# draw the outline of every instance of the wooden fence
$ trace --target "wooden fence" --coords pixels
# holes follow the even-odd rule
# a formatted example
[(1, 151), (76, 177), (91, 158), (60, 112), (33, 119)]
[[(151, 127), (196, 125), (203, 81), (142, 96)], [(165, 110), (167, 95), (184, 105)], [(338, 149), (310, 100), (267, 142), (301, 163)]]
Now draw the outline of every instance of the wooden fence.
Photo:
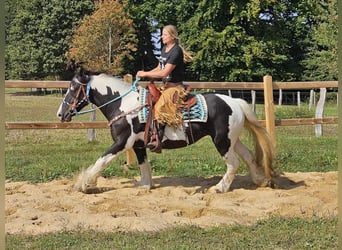
[[(310, 125), (315, 125), (316, 136), (320, 136), (322, 133), (322, 124), (338, 124), (338, 117), (323, 117), (323, 111), (325, 98), (326, 88), (338, 88), (338, 81), (332, 81), (300, 82), (273, 82), (271, 76), (268, 75), (263, 77), (263, 82), (187, 82), (187, 84), (191, 86), (192, 89), (204, 89), (227, 90), (263, 90), (264, 94), (265, 114), (265, 120), (261, 120), (261, 123), (265, 126), (271, 137), (273, 143), (276, 146), (275, 126), (287, 126)], [(297, 90), (300, 89), (320, 89), (320, 99), (317, 104), (316, 113), (315, 118), (286, 119), (276, 120), (274, 113), (274, 103), (273, 94), (274, 90)], [(90, 122), (73, 122), (69, 123), (53, 122), (5, 122), (5, 128), (8, 129), (91, 129), (108, 128), (107, 122), (92, 121)], [(32, 81), (10, 80), (5, 80), (5, 88), (36, 88), (55, 89), (53, 88), (64, 89), (69, 87), (69, 81)], [(138, 85), (146, 86), (148, 82), (142, 81)], [(156, 82), (157, 85), (162, 83)]]

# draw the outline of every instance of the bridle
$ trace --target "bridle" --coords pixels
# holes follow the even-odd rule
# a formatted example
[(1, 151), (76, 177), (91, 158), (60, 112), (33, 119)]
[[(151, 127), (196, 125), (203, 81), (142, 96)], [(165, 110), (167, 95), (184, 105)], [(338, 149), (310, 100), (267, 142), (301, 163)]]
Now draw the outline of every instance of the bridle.
[[(68, 105), (69, 107), (69, 112), (73, 114), (73, 113), (77, 114), (77, 108), (81, 105), (85, 103), (86, 106), (89, 102), (89, 95), (90, 85), (90, 81), (86, 84), (85, 84), (78, 82), (78, 83), (80, 86), (77, 92), (75, 97), (73, 97), (73, 101), (74, 102), (70, 103), (64, 99), (66, 98), (64, 96), (63, 103)], [(83, 96), (84, 97), (80, 100), (78, 100), (82, 92)]]

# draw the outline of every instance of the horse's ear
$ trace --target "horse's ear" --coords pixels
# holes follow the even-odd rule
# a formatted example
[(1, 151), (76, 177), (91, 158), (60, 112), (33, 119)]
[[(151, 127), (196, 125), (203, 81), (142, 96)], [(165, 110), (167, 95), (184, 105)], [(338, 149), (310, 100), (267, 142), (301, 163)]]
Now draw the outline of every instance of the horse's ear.
[(80, 67), (79, 72), (79, 79), (81, 83), (85, 83), (84, 84), (89, 82), (91, 77), (91, 73), (87, 70), (82, 67)]
[(75, 73), (81, 76), (85, 74), (85, 71), (82, 65), (84, 63), (82, 62), (76, 62), (74, 61), (72, 65), (73, 65), (72, 69), (73, 68)]
[(82, 77), (85, 75), (85, 71), (83, 67), (81, 65), (78, 70), (78, 74)]
[(82, 66), (85, 63), (81, 62), (76, 62), (78, 63), (74, 63), (74, 66), (77, 79), (82, 83), (85, 84), (89, 82), (91, 77), (93, 74), (92, 72), (86, 69)]

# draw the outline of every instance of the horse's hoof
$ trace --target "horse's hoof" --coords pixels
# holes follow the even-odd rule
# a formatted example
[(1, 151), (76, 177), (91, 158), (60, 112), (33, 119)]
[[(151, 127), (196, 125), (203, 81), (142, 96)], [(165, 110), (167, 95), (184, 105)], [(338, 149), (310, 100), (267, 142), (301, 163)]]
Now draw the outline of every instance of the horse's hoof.
[(73, 188), (73, 192), (79, 192), (86, 193), (87, 191), (85, 190), (88, 190), (80, 185), (75, 185)]
[(147, 190), (150, 190), (154, 187), (151, 185), (140, 185), (139, 187)]
[(218, 187), (214, 186), (212, 187), (210, 187), (207, 191), (207, 193), (215, 194), (219, 193), (223, 193), (222, 192)]
[(82, 190), (80, 187), (74, 186), (72, 190), (74, 192), (81, 192)]
[(88, 184), (82, 183), (80, 181), (78, 182), (74, 185), (73, 190), (75, 192), (89, 193), (89, 190), (97, 189), (96, 184), (90, 184), (92, 185)]

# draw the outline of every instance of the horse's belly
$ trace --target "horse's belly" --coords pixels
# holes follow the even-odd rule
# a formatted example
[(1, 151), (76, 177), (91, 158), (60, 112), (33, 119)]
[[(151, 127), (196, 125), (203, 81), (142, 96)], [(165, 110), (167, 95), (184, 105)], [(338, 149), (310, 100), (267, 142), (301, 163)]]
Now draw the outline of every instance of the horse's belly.
[(167, 139), (162, 142), (162, 148), (165, 149), (173, 149), (185, 147), (188, 145), (186, 141), (184, 140), (167, 140)]
[(184, 130), (183, 126), (179, 126), (177, 129), (166, 126), (165, 129), (164, 133), (164, 137), (162, 141), (162, 147), (168, 149), (184, 147), (188, 145), (186, 136)]
[(177, 129), (167, 126), (165, 127), (164, 136), (163, 142), (165, 140), (177, 141), (178, 140), (186, 141), (186, 136), (184, 131), (184, 127), (181, 125), (176, 128)]

